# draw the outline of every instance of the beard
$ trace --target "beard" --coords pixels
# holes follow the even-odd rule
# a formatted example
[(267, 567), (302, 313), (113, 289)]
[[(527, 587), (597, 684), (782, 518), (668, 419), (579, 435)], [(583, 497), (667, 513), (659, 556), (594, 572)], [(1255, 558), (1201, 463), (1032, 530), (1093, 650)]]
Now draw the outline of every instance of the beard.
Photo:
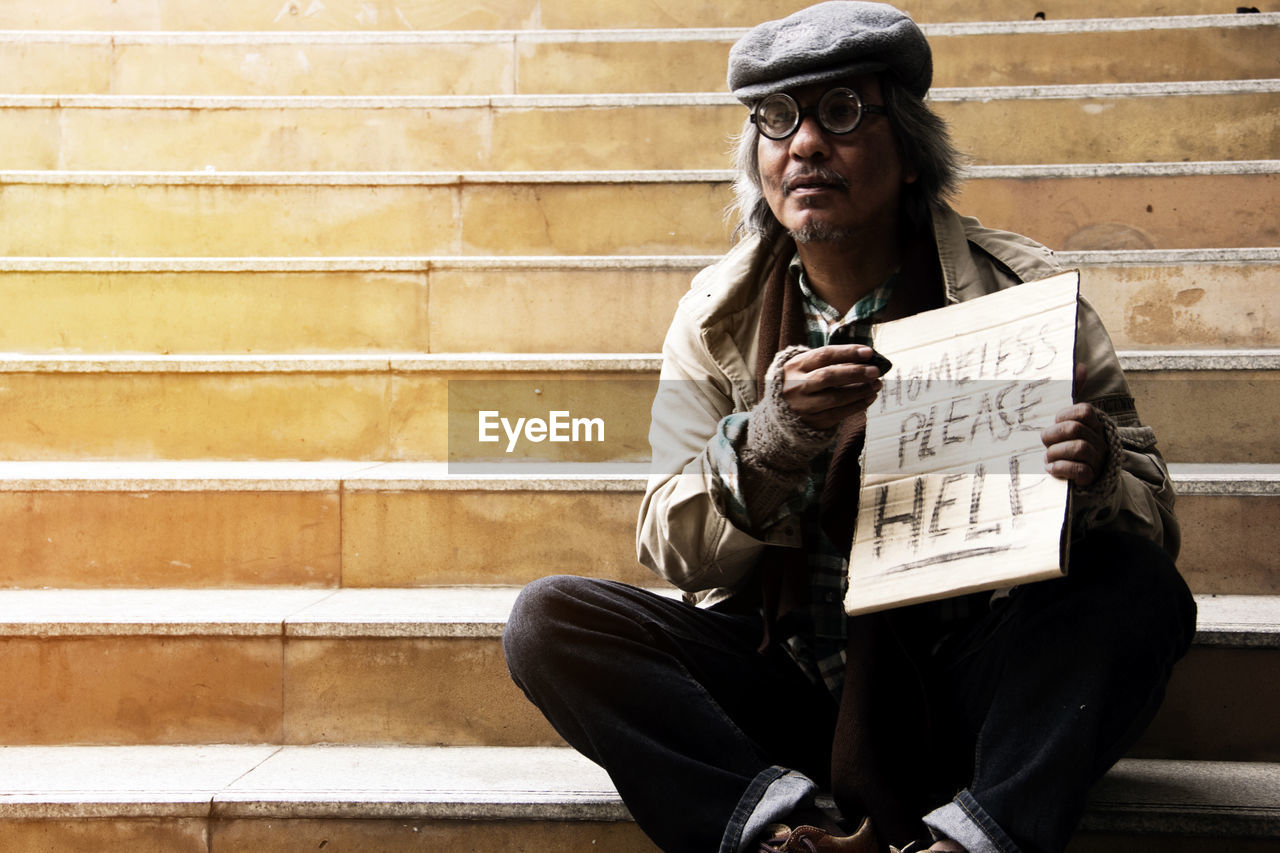
[(805, 225), (797, 229), (789, 230), (790, 236), (798, 243), (806, 244), (811, 243), (842, 242), (853, 236), (854, 232), (852, 228), (836, 226), (831, 224), (819, 222)]

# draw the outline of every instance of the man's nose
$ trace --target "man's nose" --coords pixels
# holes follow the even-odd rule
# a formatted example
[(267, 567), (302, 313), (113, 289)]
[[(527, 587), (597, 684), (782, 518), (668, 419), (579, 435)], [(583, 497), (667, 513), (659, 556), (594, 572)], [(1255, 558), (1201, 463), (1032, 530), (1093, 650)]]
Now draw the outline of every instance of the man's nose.
[(793, 156), (802, 159), (827, 156), (829, 152), (829, 140), (826, 132), (821, 126), (815, 115), (806, 115), (802, 119), (791, 139), (791, 152)]

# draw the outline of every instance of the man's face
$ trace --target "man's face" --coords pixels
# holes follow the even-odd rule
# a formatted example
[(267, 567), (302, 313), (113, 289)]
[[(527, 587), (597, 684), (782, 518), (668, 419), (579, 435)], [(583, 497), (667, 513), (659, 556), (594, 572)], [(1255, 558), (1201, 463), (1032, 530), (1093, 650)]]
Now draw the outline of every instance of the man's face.
[[(887, 116), (865, 113), (860, 124), (849, 134), (833, 134), (823, 129), (814, 115), (805, 116), (796, 131), (786, 139), (776, 140), (760, 135), (758, 146), (760, 176), (765, 199), (779, 222), (801, 242), (841, 241), (855, 238), (870, 227), (872, 232), (896, 225), (903, 184), (916, 180), (905, 168)], [(826, 91), (843, 86), (855, 90), (866, 105), (884, 104), (878, 76), (866, 75), (843, 81), (802, 87), (788, 92), (802, 110), (814, 107)]]

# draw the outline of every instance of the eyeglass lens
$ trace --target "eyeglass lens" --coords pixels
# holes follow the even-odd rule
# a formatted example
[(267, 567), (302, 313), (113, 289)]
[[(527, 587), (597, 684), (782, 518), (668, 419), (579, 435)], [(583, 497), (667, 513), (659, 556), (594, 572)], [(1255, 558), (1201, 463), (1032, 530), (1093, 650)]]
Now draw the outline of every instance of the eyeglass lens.
[(826, 131), (837, 134), (851, 133), (859, 125), (864, 110), (859, 96), (852, 90), (845, 88), (837, 88), (829, 91), (822, 96), (816, 109), (812, 108), (801, 110), (794, 98), (784, 93), (773, 94), (763, 99), (755, 110), (756, 122), (762, 133), (771, 139), (782, 139), (791, 135), (799, 126), (804, 117), (816, 113), (819, 123)]

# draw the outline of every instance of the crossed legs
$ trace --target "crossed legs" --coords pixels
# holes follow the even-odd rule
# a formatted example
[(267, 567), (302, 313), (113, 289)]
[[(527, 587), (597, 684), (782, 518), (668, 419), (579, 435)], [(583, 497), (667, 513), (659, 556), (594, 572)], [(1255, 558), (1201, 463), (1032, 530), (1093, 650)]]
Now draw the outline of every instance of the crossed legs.
[[(526, 587), (513, 611), (503, 640), (512, 677), (570, 744), (607, 770), (641, 828), (667, 853), (738, 853), (763, 824), (811, 804), (816, 788), (828, 784), (831, 741), (838, 711), (825, 688), (813, 685), (778, 647), (759, 653), (760, 625), (757, 614), (704, 610), (624, 584), (563, 576), (542, 579)], [(1063, 849), (1082, 813), (1088, 789), (1134, 741), (1158, 708), (1172, 664), (1184, 653), (1194, 628), (1194, 604), (1170, 560), (1155, 546), (1135, 536), (1095, 535), (1076, 545), (1067, 578), (1022, 587), (932, 654), (924, 667), (936, 702), (971, 761), (967, 767), (939, 766), (940, 775), (971, 779), (953, 800), (925, 817), (930, 828), (975, 853), (1047, 853)]]

